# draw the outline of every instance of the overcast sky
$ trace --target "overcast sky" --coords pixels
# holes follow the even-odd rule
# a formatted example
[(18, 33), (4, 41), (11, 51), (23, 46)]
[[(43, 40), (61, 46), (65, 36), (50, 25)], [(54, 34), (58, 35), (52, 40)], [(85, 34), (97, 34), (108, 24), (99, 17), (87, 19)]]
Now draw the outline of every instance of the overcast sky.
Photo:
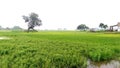
[(32, 12), (34, 12), (38, 14), (40, 19), (42, 20), (43, 25), (41, 27), (37, 27), (37, 28), (42, 29), (56, 29), (60, 28), (64, 29), (65, 28), (70, 30), (74, 30), (80, 24), (85, 24), (90, 27), (94, 27), (94, 28), (98, 27), (99, 23), (102, 23), (100, 22), (107, 24), (108, 26), (113, 25), (118, 23), (116, 22), (120, 22), (120, 1), (118, 0), (0, 0), (0, 25), (3, 27), (13, 27), (14, 25), (22, 27), (27, 29), (27, 22), (26, 24), (22, 18), (22, 15), (28, 15)]

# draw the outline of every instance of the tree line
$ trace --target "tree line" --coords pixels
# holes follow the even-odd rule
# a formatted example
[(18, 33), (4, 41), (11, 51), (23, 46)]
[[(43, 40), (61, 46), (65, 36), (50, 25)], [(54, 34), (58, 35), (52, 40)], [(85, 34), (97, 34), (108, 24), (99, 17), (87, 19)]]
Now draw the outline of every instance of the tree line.
[[(81, 24), (77, 26), (77, 29), (80, 30), (84, 30), (84, 31), (90, 28), (84, 24)], [(99, 28), (106, 30), (104, 29), (108, 28), (108, 25), (103, 23), (101, 23), (99, 24)]]
[(13, 26), (12, 28), (8, 27), (4, 28), (5, 27), (0, 26), (0, 30), (22, 30), (24, 29), (19, 26)]

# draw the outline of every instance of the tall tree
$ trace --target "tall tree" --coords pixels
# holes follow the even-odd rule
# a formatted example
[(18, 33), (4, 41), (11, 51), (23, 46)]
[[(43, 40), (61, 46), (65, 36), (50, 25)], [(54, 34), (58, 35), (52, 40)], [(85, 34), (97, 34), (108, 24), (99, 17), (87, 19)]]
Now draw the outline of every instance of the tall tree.
[(77, 28), (79, 30), (85, 30), (90, 28), (84, 24), (80, 24)]
[(34, 27), (37, 26), (41, 26), (42, 25), (41, 21), (42, 23), (41, 19), (37, 18), (39, 17), (39, 15), (35, 13), (32, 13), (28, 16), (23, 16), (23, 20), (24, 18), (25, 22), (28, 22), (28, 33), (30, 29), (34, 30)]

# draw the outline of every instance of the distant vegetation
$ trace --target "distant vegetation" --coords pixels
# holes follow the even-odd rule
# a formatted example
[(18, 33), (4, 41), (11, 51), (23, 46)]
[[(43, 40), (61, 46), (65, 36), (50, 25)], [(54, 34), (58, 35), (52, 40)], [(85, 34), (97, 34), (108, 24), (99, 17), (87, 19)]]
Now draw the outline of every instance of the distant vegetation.
[(4, 28), (1, 26), (0, 25), (0, 30), (17, 30), (15, 31), (19, 30), (17, 31), (22, 30), (24, 29), (19, 26), (13, 26), (12, 28), (8, 27)]
[[(81, 24), (77, 26), (77, 30), (83, 31), (87, 31), (85, 30), (92, 32), (100, 31), (98, 32), (103, 31), (109, 31), (111, 29), (107, 29), (108, 27), (108, 25), (103, 23), (100, 23), (99, 26), (99, 28), (90, 28), (84, 24)], [(102, 29), (99, 29), (100, 28)]]

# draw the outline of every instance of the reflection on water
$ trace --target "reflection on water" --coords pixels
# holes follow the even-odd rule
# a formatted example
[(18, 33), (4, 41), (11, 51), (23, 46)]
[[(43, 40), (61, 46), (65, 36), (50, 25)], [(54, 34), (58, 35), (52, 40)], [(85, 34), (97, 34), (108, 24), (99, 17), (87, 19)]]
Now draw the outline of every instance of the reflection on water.
[(11, 38), (5, 37), (0, 37), (0, 40), (5, 39), (9, 39)]
[(112, 60), (110, 62), (102, 63), (94, 63), (89, 60), (88, 60), (87, 64), (88, 64), (87, 68), (120, 68), (120, 61)]

